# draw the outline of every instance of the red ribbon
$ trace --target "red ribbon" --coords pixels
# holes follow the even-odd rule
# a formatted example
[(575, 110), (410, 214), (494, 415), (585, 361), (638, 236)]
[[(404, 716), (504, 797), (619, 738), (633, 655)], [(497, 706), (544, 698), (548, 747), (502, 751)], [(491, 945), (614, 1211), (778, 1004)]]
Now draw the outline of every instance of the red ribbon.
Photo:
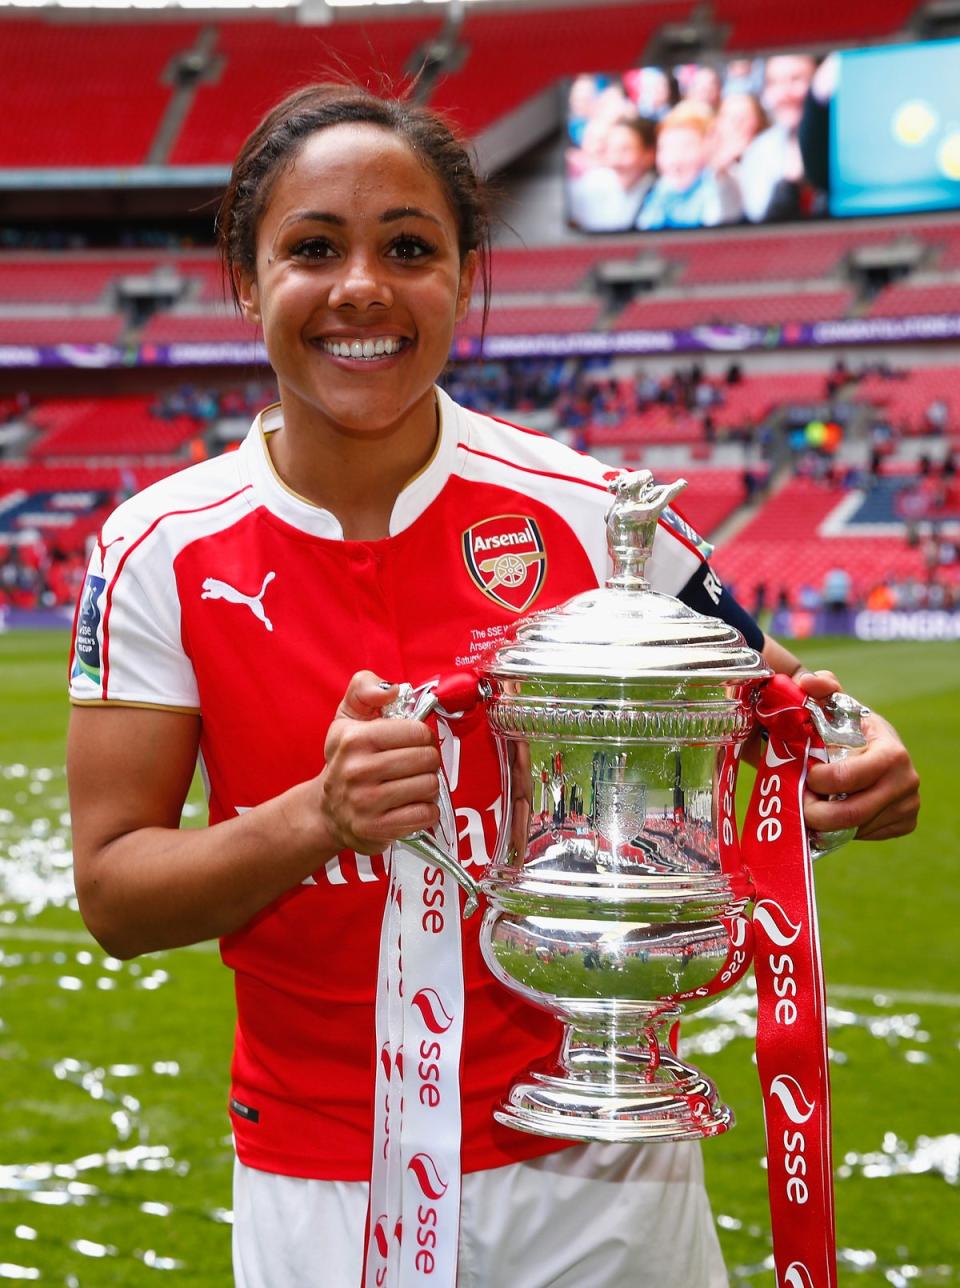
[[(717, 808), (721, 867), (731, 880), (736, 898), (753, 896), (754, 966), (758, 990), (757, 1061), (764, 1106), (773, 1245), (778, 1288), (837, 1288), (836, 1251), (825, 996), (811, 861), (803, 815), (803, 795), (810, 760), (827, 760), (823, 742), (812, 722), (803, 691), (786, 676), (778, 675), (764, 683), (755, 713), (768, 738), (738, 847), (736, 832), (734, 791), (740, 746), (728, 746), (721, 763)], [(726, 991), (747, 969), (751, 957), (750, 924), (742, 916), (729, 917), (730, 946), (724, 967), (712, 984), (672, 998), (672, 1004), (693, 996)], [(476, 673), (460, 672), (435, 683), (434, 692), (448, 713), (469, 710), (479, 698)]]
[(777, 1288), (836, 1288), (837, 1278), (825, 996), (812, 870), (803, 815), (803, 792), (810, 760), (826, 760), (823, 744), (810, 718), (804, 693), (785, 676), (775, 676), (763, 686), (756, 715), (769, 736), (744, 824), (742, 860), (754, 884), (755, 972), (758, 992), (757, 1063), (763, 1099), (767, 1144), (767, 1164)]

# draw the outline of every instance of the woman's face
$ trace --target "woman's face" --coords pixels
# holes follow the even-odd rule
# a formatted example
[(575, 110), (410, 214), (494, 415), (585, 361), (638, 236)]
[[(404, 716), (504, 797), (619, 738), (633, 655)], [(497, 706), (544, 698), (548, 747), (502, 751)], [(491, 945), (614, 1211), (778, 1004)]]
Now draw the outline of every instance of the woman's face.
[(646, 149), (638, 133), (629, 125), (615, 124), (611, 127), (607, 143), (606, 158), (606, 165), (614, 171), (623, 189), (628, 190), (653, 168), (655, 160), (655, 149)]
[(724, 98), (714, 124), (714, 148), (720, 159), (718, 163), (727, 164), (741, 157), (746, 148), (759, 131), (761, 123), (756, 105), (749, 94), (732, 93)]
[(382, 434), (405, 429), (432, 435), (435, 428), (433, 384), (446, 362), (455, 323), (467, 313), (476, 263), (474, 251), (460, 264), (457, 224), (439, 180), (421, 164), (406, 142), (386, 129), (367, 124), (334, 126), (311, 135), (276, 181), (257, 230), (256, 273), (239, 272), (237, 282), (244, 314), (262, 326), (264, 342), (278, 381), (286, 420), (348, 434)]

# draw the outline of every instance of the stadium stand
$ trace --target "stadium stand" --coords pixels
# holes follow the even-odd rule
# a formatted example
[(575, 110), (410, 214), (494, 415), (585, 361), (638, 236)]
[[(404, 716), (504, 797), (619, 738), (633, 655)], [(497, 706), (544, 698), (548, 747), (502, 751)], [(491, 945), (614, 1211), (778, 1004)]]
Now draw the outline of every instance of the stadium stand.
[[(906, 31), (914, 7), (910, 0), (881, 0), (867, 10), (856, 0), (818, 1), (801, 11), (744, 0), (715, 0), (709, 11), (682, 0), (555, 8), (468, 9), (459, 26), (434, 13), (305, 26), (283, 19), (56, 23), (33, 16), (6, 21), (0, 167), (225, 166), (263, 109), (292, 87), (336, 70), (377, 84), (409, 74), (429, 55), (422, 91), (479, 140), (580, 70), (628, 66), (669, 35), (670, 24), (704, 24), (728, 51), (818, 48)], [(928, 349), (893, 371), (872, 352), (858, 370), (835, 372), (836, 352), (801, 356), (787, 348), (774, 366), (735, 351), (703, 355), (708, 371), (691, 376), (678, 355), (503, 364), (454, 364), (449, 375), (459, 397), (511, 418), (536, 424), (617, 464), (657, 462), (692, 479), (681, 507), (704, 532), (722, 531), (720, 570), (750, 591), (759, 579), (796, 597), (842, 554), (862, 597), (879, 568), (905, 580), (929, 573), (929, 550), (905, 540), (926, 460), (940, 461), (960, 434), (950, 355)], [(644, 332), (751, 326), (788, 339), (797, 324), (909, 319), (911, 315), (954, 313), (960, 274), (960, 219), (942, 215), (599, 237), (496, 248), (488, 337)], [(193, 399), (175, 397), (176, 383), (192, 372), (156, 369), (156, 390), (84, 372), (83, 397), (50, 397), (45, 376), (24, 378), (29, 398), (0, 415), (0, 534), (56, 533), (59, 556), (80, 550), (117, 494), (235, 440), (257, 399), (223, 395), (239, 368), (204, 370)], [(0, 226), (0, 346), (70, 349), (118, 345), (128, 360), (154, 362), (163, 345), (248, 345), (259, 333), (235, 315), (213, 250), (138, 216), (146, 238), (86, 247), (69, 227), (72, 197), (64, 191), (64, 228), (52, 232), (48, 250), (30, 229), (19, 246)], [(483, 314), (477, 305), (457, 332), (465, 353), (475, 354)], [(858, 521), (832, 521), (854, 484), (863, 492)], [(826, 419), (833, 425), (829, 450), (806, 432)], [(69, 518), (69, 496), (88, 500)], [(242, 376), (260, 378), (264, 368), (248, 366)]]
[[(714, 558), (721, 576), (749, 606), (754, 600), (757, 586), (764, 586), (770, 598), (783, 594), (793, 606), (813, 605), (830, 570), (842, 566), (852, 578), (852, 602), (864, 602), (879, 581), (925, 583), (930, 571), (922, 544), (909, 545), (900, 535), (879, 536), (870, 532), (858, 533), (855, 522), (841, 535), (822, 536), (819, 529), (849, 494), (821, 481), (801, 477), (790, 479), (731, 540), (722, 543)], [(960, 578), (960, 570), (956, 563), (940, 572), (956, 585)]]
[(688, 486), (677, 502), (677, 507), (683, 515), (699, 532), (708, 537), (738, 509), (747, 498), (747, 488), (743, 471), (705, 468), (688, 471)]
[(608, 5), (556, 9), (546, 23), (541, 12), (519, 8), (494, 14), (470, 11), (464, 23), (461, 38), (468, 50), (462, 68), (441, 83), (431, 102), (454, 117), (468, 133), (475, 135), (555, 83), (559, 77), (571, 77), (586, 68), (604, 69), (636, 63), (654, 33), (663, 23), (681, 21), (689, 15), (690, 5), (672, 0), (630, 6)]
[(120, 166), (144, 164), (173, 89), (164, 78), (174, 56), (192, 47), (200, 29), (195, 23), (57, 23), (37, 19), (3, 20), (4, 74), (0, 81), (0, 114), (5, 124), (0, 136), (0, 167)]
[(159, 266), (156, 258), (143, 255), (132, 256), (92, 254), (88, 252), (58, 254), (28, 252), (20, 254), (0, 254), (0, 303), (28, 303), (91, 304), (107, 299), (109, 290), (121, 276), (132, 274), (150, 274)]
[(759, 229), (747, 234), (740, 230), (724, 230), (723, 235), (697, 233), (658, 242), (655, 250), (681, 271), (672, 281), (692, 286), (719, 283), (824, 279), (844, 273), (849, 255), (864, 248), (917, 241), (924, 249), (925, 256), (947, 268), (951, 255), (960, 263), (960, 227), (953, 221), (936, 222), (910, 221), (893, 228), (887, 222), (878, 227), (860, 224), (854, 229), (837, 229), (828, 225), (798, 226), (788, 234), (775, 228)]
[(215, 52), (218, 70), (215, 77), (199, 84), (187, 119), (168, 160), (175, 166), (231, 162), (241, 143), (266, 110), (288, 92), (303, 84), (351, 73), (375, 84), (381, 79), (399, 81), (417, 49), (439, 33), (440, 19), (387, 20), (375, 24), (347, 23), (312, 28), (261, 21), (223, 23), (218, 25)]
[[(532, 334), (552, 332), (570, 332), (590, 330), (596, 325), (601, 313), (601, 307), (597, 299), (583, 304), (562, 304), (552, 303), (547, 305), (510, 307), (500, 303), (487, 319), (486, 335)], [(482, 309), (472, 308), (467, 317), (457, 330), (458, 335), (479, 336), (481, 332)]]
[(805, 44), (856, 41), (863, 38), (885, 36), (902, 30), (915, 8), (914, 0), (880, 0), (866, 8), (846, 2), (832, 3), (827, 0), (816, 0), (797, 10), (774, 4), (758, 4), (750, 0), (714, 0), (713, 12), (718, 23), (731, 24), (726, 47), (749, 49), (774, 49), (788, 44), (801, 47)]
[(783, 371), (772, 374), (768, 373), (756, 374), (738, 383), (723, 385), (723, 401), (710, 408), (718, 429), (730, 429), (753, 428), (763, 423), (778, 406), (791, 403), (810, 404), (821, 400), (825, 395), (826, 375), (821, 371)]
[(853, 399), (872, 408), (876, 416), (889, 421), (898, 432), (908, 435), (944, 434), (956, 441), (960, 436), (960, 420), (956, 413), (955, 389), (957, 375), (955, 367), (934, 365), (916, 367), (911, 370), (899, 370), (888, 375), (870, 374), (859, 381), (850, 395)]
[(682, 329), (705, 325), (739, 323), (759, 325), (828, 320), (844, 316), (854, 302), (851, 290), (831, 290), (795, 292), (755, 290), (748, 293), (700, 296), (684, 295), (669, 299), (660, 295), (635, 299), (617, 316), (615, 330), (648, 329)]
[(196, 419), (186, 416), (161, 417), (151, 410), (154, 400), (149, 396), (68, 400), (65, 404), (49, 402), (34, 413), (33, 419), (43, 431), (30, 448), (30, 459), (160, 456), (174, 453), (198, 434), (200, 427)]
[(122, 315), (85, 316), (67, 313), (60, 313), (49, 316), (30, 315), (14, 317), (0, 317), (0, 345), (42, 345), (111, 344), (119, 342), (124, 323)]
[[(0, 167), (117, 166), (147, 163), (177, 86), (177, 62), (191, 55), (205, 70), (182, 84), (187, 100), (182, 125), (160, 159), (172, 165), (226, 164), (263, 111), (289, 89), (332, 73), (353, 73), (371, 81), (397, 80), (416, 67), (442, 34), (441, 18), (377, 18), (374, 22), (343, 21), (312, 28), (285, 21), (224, 21), (204, 27), (186, 22), (48, 22), (33, 17), (4, 22), (5, 61), (0, 106), (7, 127), (0, 139)], [(563, 77), (582, 71), (633, 65), (663, 24), (687, 22), (695, 8), (688, 0), (657, 0), (653, 3), (561, 7), (545, 23), (541, 10), (521, 8), (488, 13), (470, 9), (453, 43), (453, 67), (438, 83), (431, 100), (475, 136)], [(721, 0), (712, 6), (716, 30), (725, 33), (725, 48), (758, 50), (852, 41), (902, 30), (914, 7), (913, 0), (886, 0), (866, 8), (855, 0), (811, 4), (802, 9), (737, 0)]]
[(198, 342), (205, 343), (222, 341), (235, 342), (248, 342), (257, 338), (258, 330), (235, 312), (217, 311), (200, 313), (158, 313), (152, 316), (141, 329), (139, 341), (143, 344)]
[[(714, 323), (766, 325), (854, 316), (901, 316), (955, 311), (960, 288), (941, 272), (934, 280), (912, 278), (864, 293), (846, 272), (853, 250), (909, 240), (922, 246), (924, 264), (946, 264), (959, 254), (960, 224), (946, 221), (910, 223), (898, 231), (866, 225), (838, 231), (828, 226), (806, 227), (788, 235), (776, 230), (724, 230), (719, 234), (644, 238), (639, 244), (607, 239), (564, 247), (498, 247), (493, 262), (494, 306), (488, 326), (490, 335), (601, 329), (683, 328)], [(166, 289), (139, 336), (144, 342), (249, 340), (251, 330), (234, 318), (217, 258), (209, 248), (187, 253), (171, 249), (152, 253), (79, 251), (3, 253), (0, 261), (0, 343), (115, 342), (121, 329), (114, 315), (126, 284), (137, 278)], [(642, 292), (618, 312), (621, 302), (602, 299), (596, 273), (606, 263), (627, 264), (650, 255), (663, 265), (662, 285)], [(480, 301), (460, 334), (479, 335)], [(56, 317), (36, 318), (44, 303), (57, 304)], [(66, 335), (61, 319), (77, 318), (77, 334)], [(18, 331), (12, 321), (34, 319)]]
[(955, 281), (918, 284), (912, 282), (892, 285), (881, 291), (871, 303), (867, 311), (869, 316), (907, 316), (917, 314), (955, 313), (960, 311), (960, 280)]

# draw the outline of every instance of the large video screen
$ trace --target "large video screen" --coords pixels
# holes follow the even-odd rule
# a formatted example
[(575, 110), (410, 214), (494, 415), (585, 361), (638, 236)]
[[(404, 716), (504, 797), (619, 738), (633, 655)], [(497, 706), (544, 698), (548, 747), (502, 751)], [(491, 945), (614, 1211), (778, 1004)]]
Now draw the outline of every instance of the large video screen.
[(960, 208), (960, 39), (837, 52), (822, 59), (801, 52), (663, 67), (645, 66), (603, 75), (586, 73), (575, 78), (568, 93), (565, 206), (569, 223), (582, 231), (604, 233), (773, 222), (824, 217)]

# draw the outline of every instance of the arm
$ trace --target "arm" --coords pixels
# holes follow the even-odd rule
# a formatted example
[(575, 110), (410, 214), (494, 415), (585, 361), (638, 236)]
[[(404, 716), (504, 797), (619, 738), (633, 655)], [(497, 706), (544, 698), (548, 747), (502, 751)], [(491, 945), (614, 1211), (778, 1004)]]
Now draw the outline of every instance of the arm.
[[(856, 828), (858, 839), (882, 840), (910, 833), (915, 828), (919, 807), (919, 780), (909, 754), (893, 727), (874, 712), (863, 721), (868, 746), (856, 755), (828, 764), (815, 764), (809, 771), (805, 816), (808, 827), (821, 832)], [(739, 630), (750, 647), (757, 649), (774, 672), (789, 675), (810, 697), (825, 698), (843, 687), (831, 672), (814, 673), (780, 643), (765, 636), (755, 621), (721, 583), (706, 561), (702, 561), (683, 586), (678, 597), (690, 607), (703, 614), (720, 618)], [(687, 543), (697, 546), (697, 534), (673, 513), (667, 525), (679, 530)], [(759, 732), (745, 747), (745, 758), (754, 760), (758, 757)], [(826, 798), (846, 794), (844, 801)]]
[(74, 838), (75, 879), (81, 913), (90, 930), (107, 951), (122, 958), (220, 936), (242, 928), (252, 917), (344, 848), (376, 854), (393, 840), (438, 822), (436, 801), (439, 754), (427, 727), (417, 722), (379, 719), (381, 706), (397, 695), (395, 687), (383, 688), (370, 672), (354, 676), (327, 734), (323, 772), (240, 816), (201, 830), (179, 830), (180, 814), (196, 762), (200, 722), (198, 716), (123, 706), (75, 707), (71, 719), (67, 756)]

